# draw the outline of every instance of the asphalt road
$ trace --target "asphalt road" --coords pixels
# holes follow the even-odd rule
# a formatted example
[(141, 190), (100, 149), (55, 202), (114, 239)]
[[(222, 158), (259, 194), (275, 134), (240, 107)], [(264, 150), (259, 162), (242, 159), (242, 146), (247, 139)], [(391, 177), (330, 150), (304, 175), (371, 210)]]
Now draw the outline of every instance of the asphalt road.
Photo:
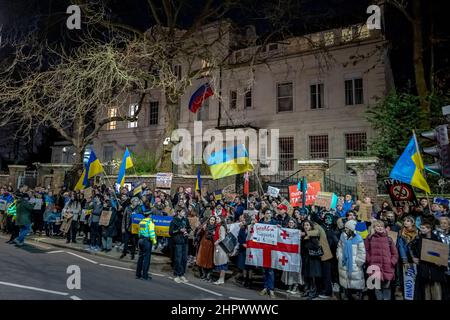
[[(5, 239), (0, 236), (0, 300), (79, 300), (204, 300), (227, 299), (269, 299), (258, 295), (257, 291), (238, 287), (231, 283), (226, 283), (223, 287), (203, 282), (187, 273), (187, 277), (190, 281), (186, 284), (178, 284), (173, 281), (172, 274), (168, 272), (150, 270), (154, 280), (146, 281), (135, 279), (134, 266), (129, 262), (118, 261), (73, 251), (40, 244), (28, 243), (20, 248), (5, 243)], [(67, 268), (72, 265), (80, 267), (81, 289), (67, 289), (67, 279), (71, 276), (67, 272)]]

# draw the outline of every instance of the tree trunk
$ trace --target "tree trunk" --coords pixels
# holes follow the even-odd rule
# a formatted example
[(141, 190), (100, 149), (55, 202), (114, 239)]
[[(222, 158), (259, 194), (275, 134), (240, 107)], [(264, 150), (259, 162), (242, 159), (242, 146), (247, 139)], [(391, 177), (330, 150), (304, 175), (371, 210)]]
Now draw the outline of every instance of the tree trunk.
[(158, 170), (161, 172), (173, 172), (173, 166), (171, 156), (173, 145), (172, 143), (168, 143), (167, 145), (163, 145), (164, 140), (168, 137), (171, 137), (172, 133), (178, 126), (177, 119), (178, 105), (178, 101), (173, 101), (166, 92), (166, 107), (162, 110), (164, 110), (164, 122), (165, 126), (163, 135), (161, 141), (157, 147), (157, 158), (161, 160), (158, 165)]
[(420, 99), (421, 108), (424, 114), (424, 120), (422, 123), (422, 128), (428, 128), (429, 124), (430, 104), (426, 99), (429, 92), (426, 80), (425, 70), (423, 60), (423, 38), (422, 21), (421, 0), (413, 0), (413, 5), (413, 61), (415, 76), (416, 88), (418, 95)]

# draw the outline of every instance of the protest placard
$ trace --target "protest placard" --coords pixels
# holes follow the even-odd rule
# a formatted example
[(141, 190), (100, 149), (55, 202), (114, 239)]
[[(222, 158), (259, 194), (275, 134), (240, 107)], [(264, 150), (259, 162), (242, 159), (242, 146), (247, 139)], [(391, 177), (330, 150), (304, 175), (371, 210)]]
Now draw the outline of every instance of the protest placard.
[(232, 184), (227, 186), (222, 189), (222, 194), (226, 195), (229, 194), (235, 194), (236, 192), (236, 188), (235, 184)]
[[(314, 204), (314, 202), (317, 196), (317, 194), (321, 189), (320, 182), (312, 182), (307, 184), (306, 199), (306, 205), (310, 205)], [(302, 206), (302, 192), (298, 190), (298, 184), (289, 186), (289, 188), (290, 202), (293, 207), (298, 207)]]
[(397, 244), (398, 232), (392, 231), (388, 231), (388, 236), (392, 239), (394, 244)]
[(448, 265), (449, 248), (447, 244), (437, 241), (426, 239), (422, 239), (421, 260), (429, 262), (437, 265), (446, 266)]
[(105, 211), (102, 211), (99, 222), (99, 226), (108, 226), (111, 218), (112, 212), (112, 211), (107, 210), (109, 211), (103, 210)]
[(414, 300), (415, 281), (417, 272), (416, 265), (414, 264), (404, 264), (403, 267), (404, 289), (404, 296), (405, 300)]
[(214, 198), (217, 202), (217, 200), (221, 200), (223, 196), (222, 191), (223, 190), (215, 190), (214, 193)]
[(90, 198), (92, 198), (93, 192), (93, 191), (92, 187), (87, 187), (89, 188), (84, 189), (84, 195), (85, 199)]
[(165, 237), (169, 237), (169, 230), (170, 224), (173, 218), (174, 217), (168, 216), (152, 215), (151, 219), (155, 225), (155, 232), (157, 236)]
[(162, 189), (166, 191), (171, 189), (173, 174), (171, 173), (157, 173), (156, 177), (156, 181), (155, 188), (158, 189)]
[(408, 184), (392, 179), (385, 179), (384, 182), (385, 186), (392, 201), (394, 207), (402, 207), (407, 204), (410, 206), (419, 206), (416, 196), (412, 187)]
[(255, 224), (253, 230), (253, 241), (272, 245), (276, 245), (277, 243), (277, 230), (278, 230), (276, 225), (260, 224)]
[(275, 198), (278, 197), (280, 189), (270, 186), (268, 186), (267, 194), (270, 196), (275, 197)]
[(370, 222), (372, 217), (372, 206), (371, 204), (361, 203), (359, 207), (359, 216), (360, 220), (368, 222)]
[(324, 207), (328, 210), (333, 209), (336, 207), (337, 201), (337, 197), (334, 193), (328, 192), (318, 192), (315, 200), (314, 203), (315, 206)]

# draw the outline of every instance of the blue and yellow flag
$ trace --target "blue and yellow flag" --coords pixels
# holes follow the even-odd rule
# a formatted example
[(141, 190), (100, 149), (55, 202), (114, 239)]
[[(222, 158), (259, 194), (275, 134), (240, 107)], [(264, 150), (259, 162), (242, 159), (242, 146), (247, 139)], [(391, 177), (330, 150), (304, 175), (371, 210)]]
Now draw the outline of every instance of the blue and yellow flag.
[(390, 178), (406, 183), (421, 189), (428, 193), (431, 193), (430, 188), (423, 175), (424, 166), (422, 158), (418, 149), (415, 133), (407, 145), (405, 150), (396, 163), (390, 174)]
[(87, 169), (84, 169), (81, 176), (76, 185), (74, 188), (75, 191), (78, 191), (83, 189), (87, 187), (87, 185), (84, 185), (86, 170)]
[(125, 176), (126, 170), (133, 167), (133, 164), (129, 150), (126, 148), (121, 165), (119, 169), (117, 181), (117, 185), (118, 183), (122, 188), (125, 182)]
[(195, 191), (201, 191), (201, 178), (200, 167), (199, 165), (197, 172), (197, 176), (195, 188)]
[(88, 186), (89, 184), (89, 179), (103, 172), (104, 171), (102, 166), (100, 162), (97, 158), (93, 150), (91, 150), (90, 154), (89, 159), (85, 166), (85, 172), (83, 184), (84, 186)]
[(246, 149), (244, 145), (239, 145), (221, 149), (217, 152), (213, 153), (209, 158), (207, 162), (210, 168), (211, 174), (213, 179), (217, 179), (229, 176), (240, 174), (248, 171), (252, 171), (254, 168), (251, 162)]

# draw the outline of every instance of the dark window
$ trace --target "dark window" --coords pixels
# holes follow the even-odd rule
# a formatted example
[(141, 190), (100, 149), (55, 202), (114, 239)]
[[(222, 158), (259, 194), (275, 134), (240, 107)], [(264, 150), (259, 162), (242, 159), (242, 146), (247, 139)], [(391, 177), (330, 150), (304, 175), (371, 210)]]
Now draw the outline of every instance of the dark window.
[(365, 156), (367, 151), (367, 137), (366, 133), (348, 133), (350, 134), (345, 134), (346, 146), (346, 156), (348, 157), (352, 157)]
[(158, 124), (159, 116), (159, 102), (157, 101), (152, 101), (154, 102), (150, 102), (149, 115), (149, 125), (156, 125)]
[(244, 104), (244, 108), (251, 108), (252, 106), (252, 90), (247, 90), (249, 91), (246, 91), (245, 95)]
[(293, 83), (291, 82), (287, 82), (289, 83), (285, 83), (277, 84), (277, 112), (293, 111)]
[(322, 84), (315, 84), (310, 86), (311, 105), (311, 109), (319, 109), (324, 107), (324, 85)]
[(279, 138), (279, 143), (280, 165), (280, 171), (292, 171), (294, 167), (294, 138), (292, 137), (282, 137), (284, 138)]
[(318, 135), (316, 136), (309, 136), (309, 151), (310, 157), (311, 159), (328, 158), (329, 154), (328, 141), (328, 135)]
[(103, 161), (106, 162), (111, 161), (113, 160), (114, 152), (114, 147), (112, 146), (104, 146), (103, 151)]
[(237, 105), (237, 91), (233, 90), (231, 91), (230, 92), (230, 109), (236, 109)]
[(362, 78), (356, 78), (349, 80), (345, 80), (345, 101), (346, 105), (363, 104), (363, 83)]

